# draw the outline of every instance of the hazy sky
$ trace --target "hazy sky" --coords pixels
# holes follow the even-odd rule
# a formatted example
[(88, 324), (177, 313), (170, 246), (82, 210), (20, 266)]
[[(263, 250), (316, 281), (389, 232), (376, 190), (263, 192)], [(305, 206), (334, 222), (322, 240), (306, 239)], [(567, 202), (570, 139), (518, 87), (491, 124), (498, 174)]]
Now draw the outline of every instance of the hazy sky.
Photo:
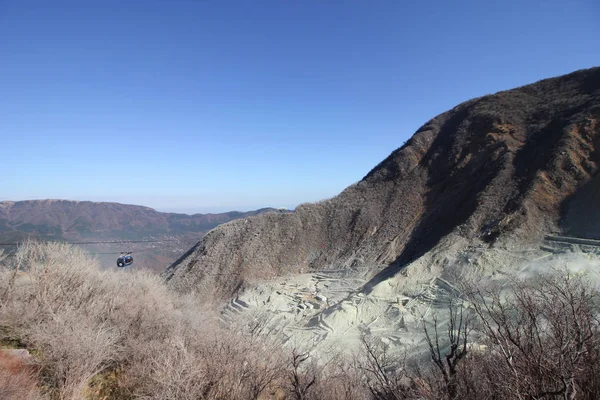
[(203, 211), (246, 210), (266, 206), (287, 207), (331, 197), (359, 179), (412, 135), (427, 120), (467, 99), (600, 64), (600, 3), (596, 0), (568, 1), (429, 1), (239, 0), (73, 0), (0, 0), (0, 103), (1, 167), (0, 201), (45, 198), (109, 201), (146, 205), (160, 210)]

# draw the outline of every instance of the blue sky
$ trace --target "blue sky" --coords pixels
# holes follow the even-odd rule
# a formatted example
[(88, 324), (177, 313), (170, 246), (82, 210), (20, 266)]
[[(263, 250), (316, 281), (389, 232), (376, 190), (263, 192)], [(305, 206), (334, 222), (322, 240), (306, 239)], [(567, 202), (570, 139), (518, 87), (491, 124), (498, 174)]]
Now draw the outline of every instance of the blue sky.
[(2, 151), (0, 200), (55, 198), (120, 202), (146, 205), (161, 210), (200, 212), (253, 209), (265, 206), (288, 207), (333, 196), (356, 181), (410, 137), (425, 121), (465, 100), (580, 69), (600, 65), (600, 4), (596, 0), (566, 1), (422, 1), (321, 1), (113, 0), (61, 1), (0, 0), (0, 130)]

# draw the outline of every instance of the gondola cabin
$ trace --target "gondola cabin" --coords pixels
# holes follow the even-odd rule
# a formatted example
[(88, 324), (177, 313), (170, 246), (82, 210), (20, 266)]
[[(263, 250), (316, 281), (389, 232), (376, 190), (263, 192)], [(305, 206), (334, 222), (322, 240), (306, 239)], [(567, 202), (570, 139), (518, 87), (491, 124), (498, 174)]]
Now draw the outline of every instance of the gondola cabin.
[(133, 262), (133, 257), (130, 255), (121, 255), (117, 260), (117, 266), (121, 268), (127, 266), (131, 265)]

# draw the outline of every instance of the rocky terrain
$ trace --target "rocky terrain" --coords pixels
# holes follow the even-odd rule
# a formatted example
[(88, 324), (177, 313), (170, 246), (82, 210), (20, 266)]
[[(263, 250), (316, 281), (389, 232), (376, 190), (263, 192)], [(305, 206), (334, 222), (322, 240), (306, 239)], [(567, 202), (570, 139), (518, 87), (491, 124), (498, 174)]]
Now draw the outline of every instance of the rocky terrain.
[(596, 225), (586, 218), (588, 202), (594, 203), (586, 193), (595, 193), (599, 157), (600, 105), (600, 68), (593, 68), (468, 101), (434, 118), (421, 127), (408, 142), (370, 171), (361, 181), (329, 200), (314, 204), (303, 204), (290, 214), (271, 213), (226, 223), (213, 230), (164, 273), (171, 286), (184, 290), (197, 290), (208, 299), (226, 299), (239, 292), (248, 282), (307, 272), (366, 268), (368, 280), (358, 289), (367, 295), (380, 283), (402, 271), (434, 278), (469, 249), (534, 249), (545, 235), (566, 230), (581, 236), (599, 237)]
[(276, 335), (293, 346), (304, 345), (324, 357), (339, 346), (345, 351), (357, 347), (364, 332), (376, 337), (391, 350), (414, 357), (424, 352), (423, 322), (430, 323), (434, 315), (443, 325), (449, 299), (460, 297), (465, 284), (473, 284), (483, 279), (506, 283), (509, 277), (535, 275), (537, 271), (557, 267), (591, 271), (596, 280), (600, 257), (600, 231), (598, 227), (598, 168), (600, 160), (600, 68), (594, 68), (468, 101), (424, 124), (404, 146), (396, 150), (358, 182), (330, 200), (300, 206), (291, 214), (268, 213), (219, 225), (163, 273), (173, 289), (196, 292), (220, 308), (222, 324), (247, 323), (266, 334)]
[[(85, 244), (85, 249), (98, 257), (103, 265), (113, 267), (118, 253), (124, 251), (134, 251), (139, 265), (152, 270), (161, 271), (174, 261), (207, 232), (221, 223), (274, 210), (268, 208), (246, 212), (231, 212), (212, 214), (196, 214), (192, 215), (160, 212), (148, 207), (115, 203), (59, 200), (34, 200), (30, 201), (0, 201), (0, 243), (13, 243), (30, 238), (57, 240), (73, 242), (92, 242), (105, 241), (110, 243), (96, 244)], [(142, 243), (113, 243), (121, 241), (142, 241)], [(9, 251), (15, 246), (1, 246)]]

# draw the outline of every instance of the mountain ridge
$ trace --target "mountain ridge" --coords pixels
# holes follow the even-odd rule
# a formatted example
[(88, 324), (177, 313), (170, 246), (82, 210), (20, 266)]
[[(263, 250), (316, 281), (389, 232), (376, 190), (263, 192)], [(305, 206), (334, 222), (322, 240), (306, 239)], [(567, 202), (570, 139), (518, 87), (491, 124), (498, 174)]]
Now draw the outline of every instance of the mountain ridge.
[(82, 239), (101, 232), (101, 236), (121, 237), (128, 238), (128, 229), (140, 234), (175, 234), (193, 232), (205, 232), (224, 222), (234, 219), (258, 214), (269, 211), (275, 211), (275, 208), (264, 208), (247, 212), (233, 211), (221, 213), (191, 214), (161, 212), (147, 206), (126, 204), (111, 202), (78, 201), (58, 199), (42, 199), (44, 200), (0, 201), (0, 235), (12, 231), (28, 232), (45, 236), (63, 236), (67, 239)]
[[(299, 205), (294, 212), (286, 215), (267, 214), (230, 222), (210, 232), (184, 257), (168, 268), (164, 276), (171, 285), (182, 290), (197, 290), (209, 297), (224, 298), (232, 295), (249, 280), (270, 278), (284, 274), (313, 270), (366, 266), (377, 272), (365, 290), (399, 272), (403, 267), (435, 249), (442, 242), (452, 243), (454, 253), (468, 245), (497, 246), (526, 245), (540, 240), (544, 234), (560, 232), (568, 223), (562, 220), (571, 197), (595, 176), (600, 162), (598, 136), (600, 116), (600, 68), (595, 67), (470, 100), (432, 119), (419, 128), (408, 141), (367, 173), (361, 181), (346, 188), (337, 196), (323, 202)], [(432, 271), (443, 268), (443, 257), (432, 261), (427, 268)]]
[[(151, 270), (159, 273), (176, 260), (188, 249), (190, 244), (199, 240), (204, 234), (218, 225), (232, 220), (275, 210), (268, 208), (245, 212), (234, 211), (223, 213), (189, 215), (185, 214), (159, 212), (150, 207), (109, 202), (76, 201), (55, 199), (42, 200), (6, 201), (0, 202), (0, 243), (5, 250), (12, 251), (16, 247), (4, 245), (26, 241), (30, 238), (42, 240), (52, 240), (74, 242), (92, 242), (85, 245), (87, 251), (97, 256), (101, 266), (105, 268), (114, 268), (117, 255), (122, 251), (133, 252), (136, 260), (136, 267)], [(127, 241), (149, 241), (153, 243), (132, 243)]]

